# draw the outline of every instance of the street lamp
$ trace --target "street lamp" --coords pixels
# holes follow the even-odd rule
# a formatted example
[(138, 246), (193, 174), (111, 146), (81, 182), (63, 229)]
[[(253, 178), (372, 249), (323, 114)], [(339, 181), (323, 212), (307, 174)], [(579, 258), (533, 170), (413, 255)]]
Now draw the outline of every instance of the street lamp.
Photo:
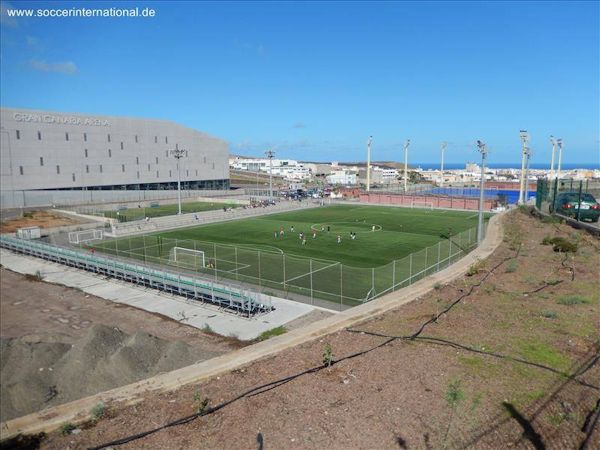
[(479, 245), (483, 238), (483, 219), (484, 197), (484, 188), (485, 166), (485, 162), (487, 155), (487, 151), (486, 144), (479, 140), (477, 142), (478, 149), (481, 154), (481, 171), (480, 190), (479, 207), (478, 218), (477, 241)]
[(559, 147), (558, 161), (558, 165), (557, 169), (556, 178), (560, 178), (561, 172), (562, 155), (563, 147), (563, 143), (562, 139), (557, 139), (558, 149)]
[(524, 188), (524, 202), (526, 205), (528, 201), (529, 183), (529, 172), (530, 160), (532, 151), (529, 147), (527, 148), (526, 163), (525, 179)]
[(442, 142), (441, 147), (441, 174), (440, 187), (443, 187), (444, 179), (444, 158), (445, 150), (447, 147), (447, 142)]
[(522, 142), (522, 159), (520, 181), (519, 197), (518, 204), (521, 205), (524, 203), (524, 197), (525, 167), (528, 150), (527, 145), (529, 138), (528, 132), (525, 130), (520, 130), (520, 138)]
[(550, 137), (550, 141), (552, 148), (551, 157), (550, 174), (549, 178), (552, 179), (554, 178), (554, 165), (555, 153), (557, 142), (555, 138), (551, 135)]
[(177, 165), (178, 179), (177, 183), (178, 197), (178, 215), (182, 215), (181, 202), (181, 178), (180, 163), (180, 159), (188, 156), (188, 151), (183, 149), (177, 149), (172, 150), (171, 149), (169, 153), (177, 160)]
[(410, 143), (410, 139), (407, 139), (404, 145), (404, 191), (406, 194), (407, 190), (407, 181), (408, 177), (407, 173), (408, 171), (407, 167), (408, 161), (408, 150)]
[(275, 154), (275, 152), (271, 150), (269, 150), (265, 152), (265, 154), (269, 160), (269, 199), (271, 203), (273, 200), (272, 176), (272, 160)]
[(371, 162), (371, 152), (372, 136), (369, 136), (369, 138), (367, 144), (367, 169), (366, 178), (367, 176), (366, 183), (366, 191), (369, 192), (370, 190), (370, 184)]

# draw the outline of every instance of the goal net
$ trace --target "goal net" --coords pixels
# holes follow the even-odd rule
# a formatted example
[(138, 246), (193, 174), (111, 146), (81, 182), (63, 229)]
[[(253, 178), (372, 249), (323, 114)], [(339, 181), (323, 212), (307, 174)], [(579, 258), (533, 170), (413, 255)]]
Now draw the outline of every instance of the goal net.
[(68, 232), (69, 243), (74, 244), (86, 243), (91, 241), (102, 240), (103, 238), (103, 230), (87, 230), (83, 231)]
[(411, 201), (411, 208), (415, 208), (428, 209), (433, 210), (434, 208), (434, 206), (432, 202), (417, 201), (413, 201), (412, 203)]
[(205, 268), (205, 255), (204, 251), (196, 250), (191, 249), (182, 247), (172, 247), (169, 252), (169, 261), (173, 264), (181, 267), (193, 269)]

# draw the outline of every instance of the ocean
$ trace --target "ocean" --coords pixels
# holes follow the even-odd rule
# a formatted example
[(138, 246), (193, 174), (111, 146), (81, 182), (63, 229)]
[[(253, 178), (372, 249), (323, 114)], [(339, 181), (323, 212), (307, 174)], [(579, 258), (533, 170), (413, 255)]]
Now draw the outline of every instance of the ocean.
[[(560, 170), (587, 169), (596, 169), (600, 170), (600, 163), (563, 163)], [(485, 166), (492, 169), (521, 169), (521, 162), (517, 163), (489, 163)], [(436, 163), (409, 163), (409, 167), (419, 167), (425, 170), (434, 170), (440, 168), (440, 162)], [(465, 163), (444, 163), (444, 169), (450, 170), (465, 169)], [(550, 164), (539, 163), (530, 163), (530, 169), (539, 170), (550, 170)]]

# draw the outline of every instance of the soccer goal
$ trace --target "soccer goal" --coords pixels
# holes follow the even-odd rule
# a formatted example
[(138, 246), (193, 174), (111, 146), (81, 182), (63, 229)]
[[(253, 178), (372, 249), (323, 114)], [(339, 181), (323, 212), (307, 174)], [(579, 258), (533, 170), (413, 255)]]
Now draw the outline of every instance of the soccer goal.
[(172, 247), (169, 252), (169, 260), (172, 264), (186, 268), (195, 269), (202, 268), (206, 267), (205, 260), (205, 251), (196, 250), (182, 247)]
[(69, 232), (68, 235), (69, 243), (74, 244), (86, 243), (91, 241), (102, 240), (103, 238), (103, 230), (86, 230), (82, 231)]
[(416, 208), (433, 210), (434, 208), (433, 202), (417, 201), (412, 201), (411, 204), (411, 208)]

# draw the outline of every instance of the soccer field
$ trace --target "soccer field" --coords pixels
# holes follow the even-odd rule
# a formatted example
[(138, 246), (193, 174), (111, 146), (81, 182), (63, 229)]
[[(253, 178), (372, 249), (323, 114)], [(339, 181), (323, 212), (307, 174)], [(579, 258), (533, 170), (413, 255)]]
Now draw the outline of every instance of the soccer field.
[(227, 222), (102, 242), (95, 246), (98, 250), (209, 274), (219, 278), (234, 279), (277, 290), (348, 304), (356, 304), (413, 282), (446, 266), (469, 251), (476, 241), (475, 228), (478, 214), (471, 212), (368, 206), (352, 206), (340, 205), (276, 214), (243, 220)]
[[(167, 204), (155, 207), (122, 209), (118, 211), (106, 211), (103, 213), (105, 217), (116, 218), (121, 222), (125, 222), (144, 219), (146, 217), (159, 217), (178, 214), (178, 204)], [(238, 205), (227, 203), (201, 202), (187, 202), (182, 204), (182, 213), (191, 213), (198, 212), (221, 209), (225, 207), (237, 207)]]

